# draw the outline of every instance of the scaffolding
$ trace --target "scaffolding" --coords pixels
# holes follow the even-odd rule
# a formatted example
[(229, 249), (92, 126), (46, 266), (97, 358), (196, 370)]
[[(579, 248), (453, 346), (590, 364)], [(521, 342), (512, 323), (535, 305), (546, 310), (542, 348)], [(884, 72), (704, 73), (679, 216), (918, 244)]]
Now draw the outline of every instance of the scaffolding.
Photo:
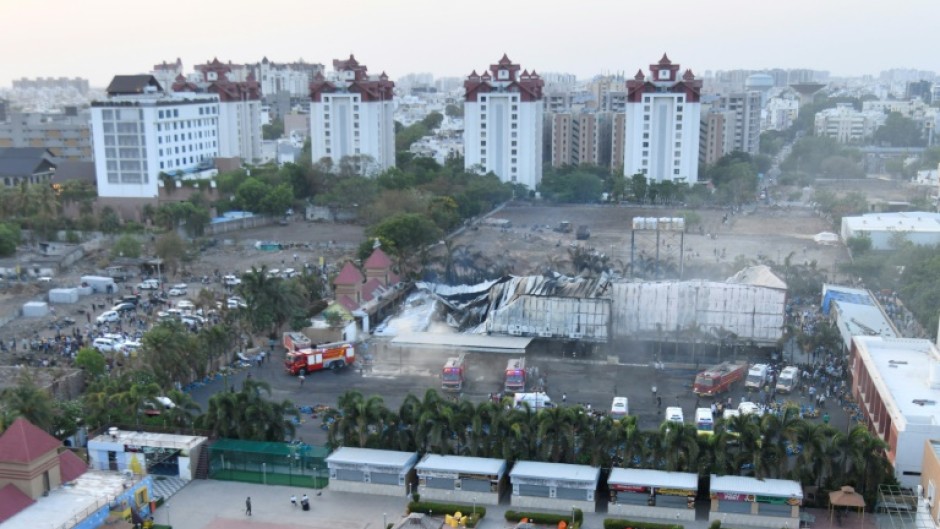
[(215, 479), (277, 485), (303, 486), (313, 488), (322, 488), (327, 485), (329, 473), (325, 461), (330, 452), (326, 447), (309, 445), (302, 443), (264, 442), (223, 439), (212, 444), (209, 450), (209, 477)]
[(930, 517), (930, 513), (926, 504), (913, 490), (895, 485), (886, 485), (882, 484), (879, 488), (875, 510), (878, 529), (935, 529)]

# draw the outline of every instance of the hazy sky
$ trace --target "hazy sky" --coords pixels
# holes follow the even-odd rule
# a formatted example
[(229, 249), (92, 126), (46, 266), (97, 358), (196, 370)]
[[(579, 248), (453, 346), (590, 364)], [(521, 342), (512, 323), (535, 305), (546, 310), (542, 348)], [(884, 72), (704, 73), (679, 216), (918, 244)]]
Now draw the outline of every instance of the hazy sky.
[(659, 59), (663, 52), (698, 74), (707, 70), (772, 67), (825, 69), (837, 75), (872, 74), (895, 66), (940, 71), (937, 36), (940, 25), (940, 0), (565, 0), (481, 0), (458, 2), (443, 0), (232, 0), (225, 2), (214, 0), (0, 0), (0, 87), (9, 87), (12, 78), (44, 76), (87, 77), (96, 86), (104, 86), (114, 74), (142, 73), (163, 60), (182, 58), (186, 70), (217, 55), (220, 60), (257, 63), (264, 55), (275, 62), (302, 59), (331, 65), (331, 60), (353, 53), (375, 73), (385, 70), (393, 78), (414, 71), (461, 77), (495, 62), (504, 53), (527, 69), (574, 73), (580, 78), (611, 71), (634, 72)]

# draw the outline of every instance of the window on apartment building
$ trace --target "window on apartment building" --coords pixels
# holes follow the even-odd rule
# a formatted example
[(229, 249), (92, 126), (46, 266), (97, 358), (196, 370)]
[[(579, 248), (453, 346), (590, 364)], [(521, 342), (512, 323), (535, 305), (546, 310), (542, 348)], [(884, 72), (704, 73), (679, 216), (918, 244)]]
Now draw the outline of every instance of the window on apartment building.
[(328, 146), (325, 150), (326, 154), (331, 154), (331, 150)]
[(486, 123), (481, 123), (481, 129), (486, 129)]
[(158, 149), (158, 155), (161, 156), (163, 155), (163, 151), (162, 149)]
[(682, 130), (682, 125), (681, 123), (676, 125), (676, 130)]
[(675, 156), (677, 157), (681, 156), (681, 151), (673, 151), (675, 152)]
[(354, 149), (354, 153), (356, 154), (360, 154), (360, 147), (359, 149), (358, 147)]
[(158, 138), (158, 144), (162, 144), (163, 142), (163, 138), (164, 137), (160, 136)]
[(683, 105), (678, 105), (677, 108), (677, 112), (682, 112), (683, 110)]
[(173, 112), (173, 116), (175, 117), (179, 117), (179, 111), (178, 109), (174, 109)]
[(679, 166), (680, 164), (680, 160), (676, 159), (675, 161), (674, 159), (674, 166)]
[(517, 129), (517, 125), (516, 123), (512, 123), (511, 126), (512, 129)]
[(512, 105), (511, 109), (512, 111), (516, 111), (518, 110), (518, 106), (516, 105)]
[(645, 97), (643, 99), (645, 103), (649, 103), (651, 101), (651, 97), (649, 96), (643, 96)]
[(327, 137), (331, 136), (330, 135), (330, 131), (325, 131), (324, 134)]
[(481, 102), (486, 102), (487, 98), (487, 96), (481, 96), (480, 99)]
[(354, 112), (358, 112), (359, 111), (359, 107), (358, 105), (354, 105), (353, 108)]
[(648, 113), (651, 109), (651, 106), (649, 105), (645, 105), (644, 107), (644, 111)]
[[(481, 105), (480, 108), (481, 112), (485, 112), (486, 110), (486, 105)], [(481, 115), (482, 117), (482, 114)]]
[(674, 175), (678, 175), (680, 174), (680, 170), (678, 169), (674, 169)]
[(354, 123), (353, 126), (355, 128), (359, 128), (359, 123)]
[(650, 130), (650, 127), (648, 123), (647, 123), (643, 125), (643, 130), (647, 130), (646, 131)]
[(511, 119), (515, 120), (518, 119), (518, 115), (516, 114), (512, 114), (511, 117)]
[(681, 147), (681, 142), (677, 141), (675, 144), (676, 149)]
[(487, 162), (486, 158), (481, 158), (481, 164), (485, 165)]
[(643, 139), (649, 139), (649, 133), (644, 133), (643, 135)]
[(160, 163), (159, 161), (159, 166), (161, 170), (164, 169), (164, 163), (162, 160)]
[(359, 137), (359, 131), (354, 131), (354, 137)]
[(647, 148), (649, 147), (649, 142), (643, 142), (642, 147)]
[(517, 132), (512, 132), (511, 134), (511, 138), (517, 138)]
[(644, 115), (644, 121), (650, 121), (650, 117), (647, 113), (647, 115)]
[(486, 142), (485, 140), (481, 140), (480, 145), (481, 143), (481, 147), (485, 147), (486, 146)]
[[(643, 166), (647, 166), (648, 164), (648, 160), (642, 160), (642, 164)], [(644, 171), (645, 173), (645, 170)]]
[(354, 114), (354, 119), (359, 119), (359, 114)]
[(515, 156), (517, 154), (517, 150), (516, 149), (512, 149), (514, 150), (511, 150), (511, 155)]

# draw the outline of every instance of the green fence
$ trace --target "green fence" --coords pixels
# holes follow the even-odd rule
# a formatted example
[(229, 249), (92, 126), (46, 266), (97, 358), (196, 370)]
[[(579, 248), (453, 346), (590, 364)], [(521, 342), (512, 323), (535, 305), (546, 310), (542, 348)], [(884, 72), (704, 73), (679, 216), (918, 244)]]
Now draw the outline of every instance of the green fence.
[(209, 477), (213, 479), (237, 481), (266, 484), (298, 486), (312, 488), (325, 488), (328, 482), (328, 471), (325, 460), (330, 452), (324, 447), (299, 444), (222, 439), (212, 444), (209, 450)]

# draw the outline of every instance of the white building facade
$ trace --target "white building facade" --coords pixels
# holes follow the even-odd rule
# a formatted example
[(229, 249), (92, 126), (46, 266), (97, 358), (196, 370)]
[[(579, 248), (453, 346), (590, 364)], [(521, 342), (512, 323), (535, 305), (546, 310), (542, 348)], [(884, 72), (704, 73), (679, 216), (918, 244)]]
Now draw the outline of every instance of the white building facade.
[(841, 143), (855, 143), (871, 137), (874, 133), (884, 122), (886, 117), (883, 112), (874, 110), (857, 112), (849, 103), (842, 103), (833, 108), (820, 111), (815, 115), (814, 127), (816, 136), (830, 137)]
[(160, 173), (193, 177), (209, 177), (217, 174), (212, 163), (219, 152), (219, 97), (213, 94), (164, 93), (151, 75), (138, 76), (117, 76), (108, 88), (109, 100), (92, 102), (91, 121), (94, 154), (99, 197), (152, 198), (158, 196)]
[(650, 79), (646, 78), (642, 71), (638, 71), (634, 79), (627, 82), (626, 122), (624, 156), (624, 175), (645, 174), (650, 183), (669, 180), (690, 185), (698, 180), (699, 137), (701, 108), (700, 98), (702, 83), (688, 70), (679, 78), (679, 64), (673, 64), (665, 54), (658, 64), (650, 64)]
[(337, 164), (345, 157), (357, 158), (362, 174), (374, 174), (395, 166), (395, 151), (393, 83), (384, 72), (379, 76), (368, 76), (366, 65), (361, 65), (351, 56), (346, 60), (333, 60), (334, 72), (327, 78), (318, 74), (310, 85), (310, 114), (312, 159), (314, 163), (326, 158)]
[(504, 182), (519, 183), (534, 191), (542, 180), (542, 138), (543, 116), (542, 90), (544, 83), (536, 73), (525, 70), (520, 73), (520, 65), (512, 63), (505, 54), (498, 63), (491, 65), (489, 71), (479, 75), (475, 71), (465, 80), (464, 125), (464, 147), (465, 167), (469, 170), (494, 173)]

